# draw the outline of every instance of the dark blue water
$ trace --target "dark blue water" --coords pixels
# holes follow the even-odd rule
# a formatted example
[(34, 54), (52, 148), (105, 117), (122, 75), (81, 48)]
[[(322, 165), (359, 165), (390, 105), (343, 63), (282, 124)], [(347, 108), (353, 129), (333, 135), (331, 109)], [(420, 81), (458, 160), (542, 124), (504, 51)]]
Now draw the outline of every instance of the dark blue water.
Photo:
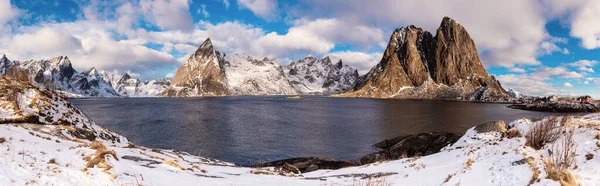
[(280, 159), (305, 156), (325, 157), (356, 160), (367, 153), (372, 152), (371, 145), (382, 140), (402, 135), (436, 131), (462, 133), (472, 126), (491, 120), (501, 120), (510, 121), (525, 117), (530, 118), (551, 115), (547, 113), (508, 109), (504, 104), (492, 104), (436, 101), (412, 100), (343, 99), (339, 98), (307, 97), (300, 99), (287, 99), (283, 97), (227, 97), (223, 98), (176, 98), (76, 99), (71, 101), (98, 124), (120, 133), (136, 144), (149, 147), (180, 150), (202, 156), (209, 157), (245, 165)]

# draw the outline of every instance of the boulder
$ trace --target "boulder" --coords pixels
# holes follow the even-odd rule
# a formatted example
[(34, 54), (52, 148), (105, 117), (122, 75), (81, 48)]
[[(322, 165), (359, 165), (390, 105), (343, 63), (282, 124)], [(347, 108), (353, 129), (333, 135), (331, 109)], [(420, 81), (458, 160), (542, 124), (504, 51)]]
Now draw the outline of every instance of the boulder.
[(497, 121), (493, 121), (485, 123), (479, 125), (474, 128), (477, 133), (482, 133), (495, 132), (506, 133), (507, 131), (507, 127), (504, 121), (499, 120)]
[(350, 160), (337, 160), (329, 158), (304, 157), (303, 157), (298, 158), (294, 158), (274, 161), (258, 164), (249, 167), (280, 167), (284, 170), (290, 172), (295, 172), (295, 169), (301, 173), (309, 172), (322, 169), (338, 169), (346, 167), (358, 166), (358, 163)]
[(384, 140), (373, 145), (373, 147), (380, 149), (378, 152), (365, 155), (360, 160), (362, 164), (366, 164), (384, 160), (393, 160), (418, 156), (425, 156), (439, 152), (442, 148), (454, 143), (461, 137), (459, 135), (452, 133), (447, 133), (437, 132), (435, 133), (423, 133), (412, 135), (400, 136), (395, 138)]

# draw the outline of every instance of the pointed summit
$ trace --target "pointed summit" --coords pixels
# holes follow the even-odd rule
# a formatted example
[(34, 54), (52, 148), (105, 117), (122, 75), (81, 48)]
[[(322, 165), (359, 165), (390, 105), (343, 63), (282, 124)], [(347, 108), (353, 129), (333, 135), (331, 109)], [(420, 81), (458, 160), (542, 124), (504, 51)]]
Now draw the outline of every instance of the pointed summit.
[(161, 93), (161, 96), (172, 97), (178, 96), (182, 97), (193, 96), (221, 96), (229, 94), (226, 83), (225, 74), (223, 68), (223, 57), (214, 49), (210, 38), (207, 38), (182, 66), (178, 69), (174, 77), (171, 85)]
[(9, 60), (6, 56), (4, 53), (0, 59), (0, 63), (5, 63), (9, 61)]

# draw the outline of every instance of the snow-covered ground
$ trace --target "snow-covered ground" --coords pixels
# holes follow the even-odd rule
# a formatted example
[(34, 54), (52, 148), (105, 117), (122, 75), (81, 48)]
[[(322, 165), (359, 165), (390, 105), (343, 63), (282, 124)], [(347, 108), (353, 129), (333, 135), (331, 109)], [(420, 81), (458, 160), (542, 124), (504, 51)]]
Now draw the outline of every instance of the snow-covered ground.
[[(66, 101), (50, 92), (39, 91), (33, 87), (0, 79), (0, 124), (0, 141), (0, 185), (201, 185), (374, 185), (380, 182), (386, 183), (381, 185), (529, 185), (561, 185), (556, 181), (547, 178), (548, 174), (544, 162), (548, 159), (553, 148), (553, 143), (546, 144), (539, 151), (525, 145), (526, 141), (525, 137), (515, 137), (509, 138), (496, 132), (488, 133), (478, 133), (473, 129), (468, 130), (458, 142), (445, 148), (441, 152), (427, 156), (388, 161), (336, 170), (322, 170), (301, 174), (284, 173), (272, 167), (264, 168), (248, 168), (172, 150), (153, 149), (130, 144), (124, 137), (98, 126)], [(599, 155), (600, 114), (593, 114), (581, 117), (572, 117), (563, 128), (573, 129), (575, 163), (567, 170), (574, 175), (578, 184), (585, 185), (600, 185), (600, 159)], [(532, 128), (545, 120), (520, 119), (507, 125), (525, 135)], [(30, 124), (18, 119), (27, 116), (46, 116), (26, 121), (38, 124)], [(562, 133), (560, 138), (554, 143), (559, 143), (566, 136)]]

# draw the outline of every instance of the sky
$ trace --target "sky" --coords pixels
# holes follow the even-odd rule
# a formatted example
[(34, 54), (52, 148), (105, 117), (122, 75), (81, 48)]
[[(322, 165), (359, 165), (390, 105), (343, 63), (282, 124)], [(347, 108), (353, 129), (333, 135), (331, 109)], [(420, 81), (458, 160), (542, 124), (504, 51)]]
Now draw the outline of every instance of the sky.
[(600, 4), (598, 0), (371, 0), (292, 0), (286, 1), (266, 0), (21, 0), (0, 0), (0, 53), (13, 60), (44, 59), (62, 55), (68, 56), (77, 70), (83, 71), (93, 67), (111, 73), (127, 72), (141, 79), (154, 79), (172, 77), (175, 71), (206, 38), (211, 38), (215, 49), (228, 54), (243, 53), (260, 59), (264, 57), (275, 58), (284, 65), (308, 55), (319, 57), (336, 56), (363, 74), (378, 63), (394, 29), (410, 25), (414, 25), (434, 33), (444, 16), (449, 16), (464, 26), (475, 42), (482, 62), (490, 74), (495, 75), (505, 88), (512, 88), (522, 93), (532, 95), (589, 95), (600, 98)]

